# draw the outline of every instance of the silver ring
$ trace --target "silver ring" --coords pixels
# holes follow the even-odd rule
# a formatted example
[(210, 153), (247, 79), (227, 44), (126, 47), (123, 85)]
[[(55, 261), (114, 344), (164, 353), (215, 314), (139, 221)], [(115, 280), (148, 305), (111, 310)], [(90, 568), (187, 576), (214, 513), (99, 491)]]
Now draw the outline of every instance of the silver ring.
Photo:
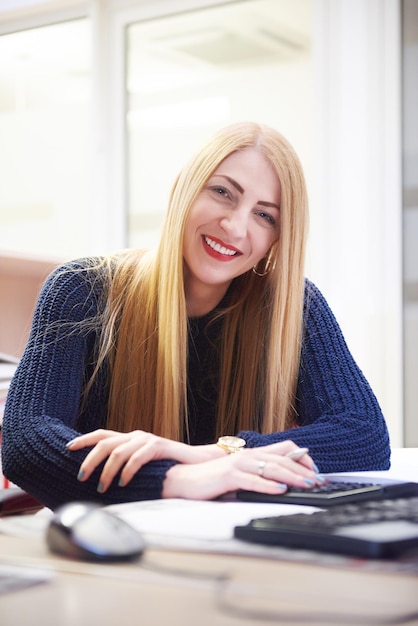
[(263, 476), (265, 467), (266, 466), (266, 462), (264, 461), (259, 461), (258, 464), (258, 470), (257, 470), (259, 475), (262, 476)]

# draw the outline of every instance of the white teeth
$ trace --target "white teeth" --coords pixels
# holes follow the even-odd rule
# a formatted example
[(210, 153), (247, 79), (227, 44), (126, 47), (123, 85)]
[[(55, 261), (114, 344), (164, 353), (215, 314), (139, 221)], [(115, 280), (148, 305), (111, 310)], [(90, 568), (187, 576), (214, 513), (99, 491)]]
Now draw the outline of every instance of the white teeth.
[(209, 237), (205, 236), (205, 240), (208, 245), (213, 249), (218, 252), (225, 255), (233, 256), (237, 254), (237, 252), (220, 245), (220, 244), (210, 239)]

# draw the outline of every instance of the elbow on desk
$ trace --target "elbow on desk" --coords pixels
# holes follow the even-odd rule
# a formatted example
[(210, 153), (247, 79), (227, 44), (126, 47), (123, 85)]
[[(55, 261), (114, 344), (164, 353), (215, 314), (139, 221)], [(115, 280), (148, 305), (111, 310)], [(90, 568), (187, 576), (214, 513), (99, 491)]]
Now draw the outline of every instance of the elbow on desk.
[(35, 456), (33, 451), (28, 450), (25, 444), (24, 436), (14, 427), (5, 420), (1, 432), (1, 471), (5, 480), (11, 484), (36, 497), (36, 495), (31, 487), (35, 481), (36, 473), (30, 459)]
[(352, 442), (345, 447), (339, 447), (328, 454), (325, 453), (323, 461), (320, 465), (321, 471), (327, 473), (339, 472), (372, 471), (387, 471), (391, 466), (391, 449), (388, 433), (382, 432), (379, 437), (374, 433), (365, 433), (360, 430), (357, 434), (357, 438), (353, 438)]

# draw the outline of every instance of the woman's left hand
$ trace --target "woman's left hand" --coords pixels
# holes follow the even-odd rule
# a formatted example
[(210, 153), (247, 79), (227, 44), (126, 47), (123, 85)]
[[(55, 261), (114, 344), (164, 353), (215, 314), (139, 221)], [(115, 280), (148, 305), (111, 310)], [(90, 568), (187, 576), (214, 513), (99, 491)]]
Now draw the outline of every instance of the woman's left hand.
[[(168, 470), (163, 485), (162, 498), (211, 499), (227, 493), (242, 489), (268, 494), (283, 494), (289, 486), (305, 489), (309, 489), (324, 483), (326, 479), (318, 473), (312, 458), (291, 440), (285, 440), (268, 446), (253, 448), (246, 448), (239, 452), (205, 462), (193, 465), (185, 464), (176, 464)], [(303, 455), (297, 460), (293, 459), (289, 454), (297, 451)]]
[(98, 491), (102, 493), (107, 490), (115, 476), (120, 472), (120, 486), (126, 485), (143, 465), (153, 460), (170, 459), (185, 464), (191, 464), (204, 462), (222, 455), (222, 451), (215, 445), (206, 445), (194, 446), (157, 436), (151, 433), (139, 430), (124, 433), (104, 429), (100, 429), (77, 437), (66, 445), (69, 450), (77, 450), (93, 446), (93, 448), (87, 455), (80, 467), (78, 479), (83, 482), (89, 479), (96, 467), (106, 460), (99, 480)]

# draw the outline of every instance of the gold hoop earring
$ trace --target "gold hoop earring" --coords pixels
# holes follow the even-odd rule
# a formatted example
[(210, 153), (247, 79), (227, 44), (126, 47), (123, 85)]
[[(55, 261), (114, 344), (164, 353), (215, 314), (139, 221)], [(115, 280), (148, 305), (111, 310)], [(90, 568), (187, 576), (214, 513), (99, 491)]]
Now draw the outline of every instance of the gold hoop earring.
[[(276, 258), (273, 259), (273, 251), (274, 250), (270, 249), (269, 254), (261, 259), (261, 261), (254, 266), (253, 266), (252, 270), (256, 275), (261, 277), (265, 276), (270, 273), (270, 271), (274, 270), (276, 265)], [(258, 265), (264, 258), (264, 269), (261, 271), (258, 270)]]

